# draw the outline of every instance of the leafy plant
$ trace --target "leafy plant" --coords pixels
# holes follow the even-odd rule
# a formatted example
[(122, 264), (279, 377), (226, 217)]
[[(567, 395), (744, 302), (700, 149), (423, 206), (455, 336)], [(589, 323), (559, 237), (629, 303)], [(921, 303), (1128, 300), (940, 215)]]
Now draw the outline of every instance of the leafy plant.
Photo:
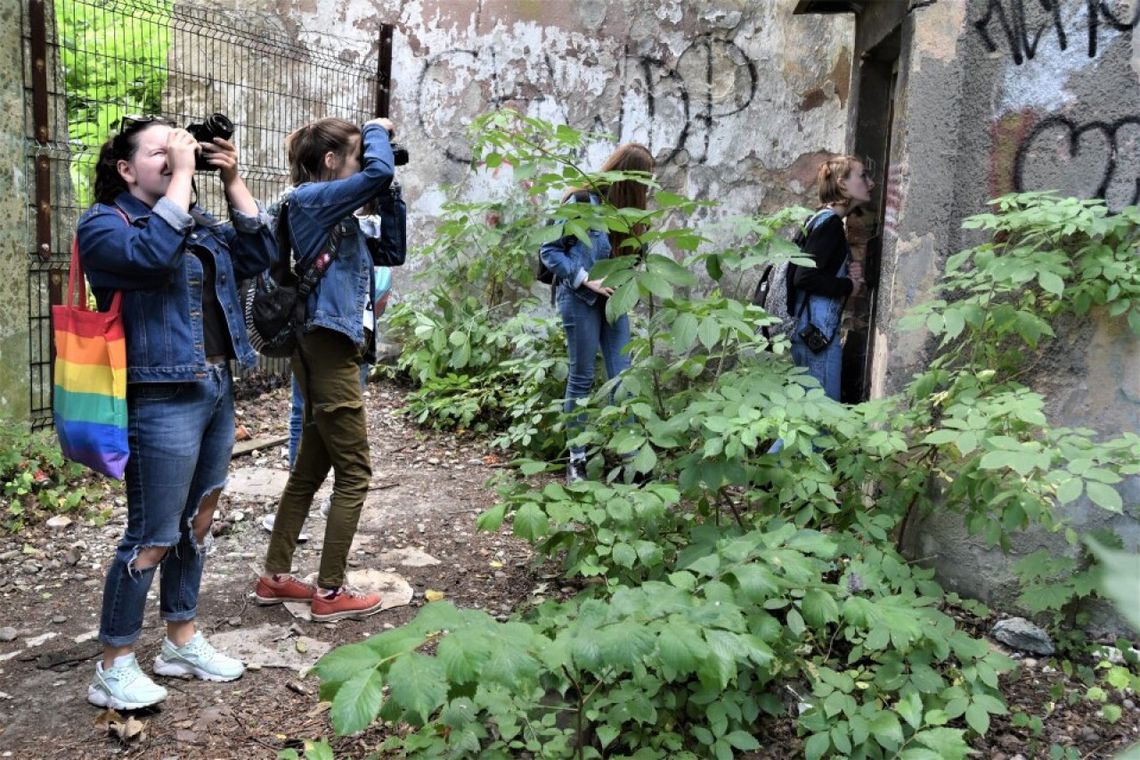
[[(962, 758), (1005, 707), (998, 680), (1013, 664), (958, 627), (950, 608), (979, 608), (941, 590), (931, 572), (907, 561), (895, 544), (912, 516), (936, 509), (960, 512), (970, 531), (1003, 548), (1014, 532), (1033, 527), (1067, 531), (1054, 508), (1083, 496), (1111, 511), (1123, 508), (1113, 484), (1140, 471), (1140, 437), (1100, 438), (1087, 430), (1050, 427), (1043, 398), (1018, 381), (1053, 332), (1052, 323), (1098, 304), (1117, 317), (1131, 311), (1140, 266), (1133, 255), (1137, 216), (1131, 210), (1109, 219), (1098, 204), (1039, 195), (999, 198), (996, 211), (967, 223), (995, 231), (994, 240), (951, 258), (945, 288), (911, 320), (930, 331), (934, 357), (901, 394), (849, 407), (830, 401), (814, 381), (785, 361), (786, 339), (760, 334), (773, 317), (733, 296), (761, 264), (795, 255), (782, 230), (802, 212), (733, 221), (737, 242), (712, 251), (684, 220), (702, 205), (658, 190), (646, 215), (574, 203), (548, 210), (572, 235), (590, 228), (632, 229), (647, 221), (645, 256), (619, 256), (600, 268), (615, 292), (606, 309), (637, 314), (631, 368), (580, 408), (591, 420), (574, 438), (590, 448), (590, 481), (569, 486), (541, 482), (550, 454), (516, 459), (520, 477), (478, 521), (488, 531), (507, 524), (581, 589), (573, 598), (521, 610), (507, 624), (441, 603), (430, 604), (407, 626), (331, 652), (317, 666), (337, 731), (354, 732), (378, 719), (412, 728), (389, 738), (385, 746), (423, 757), (697, 757), (727, 758), (755, 748), (766, 720), (790, 714), (798, 725), (806, 758)], [(465, 401), (486, 382), (503, 383), (505, 365), (534, 358), (513, 353), (484, 308), (440, 291), (427, 314), (413, 307), (402, 318), (420, 330), (408, 367), (419, 373), (419, 408), (500, 429), (512, 415), (478, 417), (491, 400)], [(563, 188), (607, 181), (577, 167), (582, 133), (504, 111), (479, 120), (475, 154), (491, 168), (509, 168), (534, 196), (554, 198)], [(1097, 567), (1078, 557), (1068, 568), (1034, 559), (1021, 567), (1031, 583), (1068, 579), (1060, 607), (1092, 593)], [(1062, 286), (1035, 265), (1039, 253)], [(699, 265), (712, 280), (703, 286), (692, 271)], [(1089, 688), (1102, 688), (1090, 667)], [(508, 404), (527, 409), (521, 395)]]
[(0, 488), (5, 506), (4, 525), (11, 532), (19, 532), (28, 523), (47, 515), (71, 512), (82, 512), (87, 506), (98, 502), (100, 493), (86, 483), (87, 472), (82, 466), (64, 459), (53, 435), (48, 431), (29, 431), (26, 423), (0, 421), (0, 469)]

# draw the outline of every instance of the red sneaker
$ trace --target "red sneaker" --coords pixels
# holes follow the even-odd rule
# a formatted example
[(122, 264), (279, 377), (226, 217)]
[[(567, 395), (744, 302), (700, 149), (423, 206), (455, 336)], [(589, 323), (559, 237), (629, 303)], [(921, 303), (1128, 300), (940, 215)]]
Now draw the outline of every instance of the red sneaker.
[(368, 593), (351, 590), (345, 585), (329, 594), (327, 590), (319, 589), (312, 595), (311, 612), (312, 621), (325, 622), (347, 619), (360, 619), (380, 611), (382, 603), (381, 595), (377, 593)]
[(313, 598), (317, 590), (312, 584), (306, 583), (288, 574), (281, 575), (263, 575), (258, 578), (255, 588), (255, 599), (259, 605), (270, 605), (285, 602), (298, 602), (309, 603)]

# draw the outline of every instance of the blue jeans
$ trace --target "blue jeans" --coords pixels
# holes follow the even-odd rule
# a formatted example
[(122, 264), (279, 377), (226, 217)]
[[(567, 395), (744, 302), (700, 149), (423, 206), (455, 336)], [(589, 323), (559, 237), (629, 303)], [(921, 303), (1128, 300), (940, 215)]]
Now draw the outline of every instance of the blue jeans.
[[(129, 459), (125, 475), (128, 512), (127, 527), (108, 569), (102, 603), (100, 642), (113, 647), (128, 646), (138, 639), (142, 628), (147, 595), (157, 567), (161, 567), (160, 612), (164, 621), (187, 621), (196, 618), (198, 595), (207, 543), (198, 544), (193, 535), (192, 524), (203, 498), (224, 488), (234, 441), (234, 414), (230, 368), (224, 363), (208, 365), (203, 378), (188, 382), (132, 384), (128, 386)], [(168, 549), (159, 565), (140, 569), (134, 565), (141, 550), (160, 546)]]
[[(593, 387), (596, 358), (600, 349), (608, 379), (613, 379), (630, 366), (629, 356), (622, 351), (631, 339), (628, 315), (621, 315), (612, 325), (607, 321), (605, 313), (606, 299), (600, 298), (591, 306), (567, 291), (559, 289), (558, 304), (567, 340), (569, 366), (565, 397), (564, 411), (571, 412), (575, 409), (577, 400), (589, 397)], [(571, 458), (580, 458), (586, 454), (583, 446), (570, 446)], [(584, 424), (584, 414), (576, 418), (578, 428)]]
[[(292, 400), (289, 427), (289, 443), (288, 458), (291, 471), (295, 462), (303, 428), (304, 406), (304, 400), (295, 375), (291, 378), (292, 392)], [(371, 367), (370, 363), (361, 364), (360, 379), (362, 389), (366, 386)]]

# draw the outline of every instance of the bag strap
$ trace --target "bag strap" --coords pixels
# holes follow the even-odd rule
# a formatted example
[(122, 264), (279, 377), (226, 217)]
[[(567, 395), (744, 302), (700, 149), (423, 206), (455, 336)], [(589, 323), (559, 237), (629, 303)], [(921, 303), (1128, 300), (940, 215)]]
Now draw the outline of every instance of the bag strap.
[(345, 233), (346, 220), (341, 220), (334, 228), (330, 234), (329, 239), (325, 247), (306, 271), (302, 277), (298, 289), (298, 296), (303, 299), (308, 295), (321, 279), (339, 254), (339, 247)]
[[(804, 242), (806, 244), (807, 237), (812, 233), (817, 225), (829, 215), (835, 215), (834, 210), (826, 207), (817, 211), (809, 219), (805, 225), (806, 232)], [(803, 313), (806, 306), (808, 312), (808, 318), (809, 322), (811, 318), (810, 309), (810, 293), (805, 293), (805, 298), (794, 318), (798, 322), (799, 318)], [(843, 306), (841, 309), (845, 307), (846, 299), (845, 295)]]
[[(73, 236), (70, 259), (66, 305), (71, 308), (76, 308), (82, 311), (90, 311), (87, 296), (86, 281), (79, 253), (78, 238), (78, 232)], [(122, 290), (115, 290), (107, 313), (119, 313), (121, 309)], [(130, 223), (129, 218), (123, 210), (114, 204), (114, 209), (129, 227)]]

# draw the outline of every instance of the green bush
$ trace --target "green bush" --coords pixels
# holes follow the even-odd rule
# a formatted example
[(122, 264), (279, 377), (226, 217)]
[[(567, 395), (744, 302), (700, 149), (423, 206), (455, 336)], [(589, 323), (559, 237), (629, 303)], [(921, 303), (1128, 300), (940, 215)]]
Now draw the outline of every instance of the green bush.
[[(913, 514), (935, 509), (959, 512), (970, 531), (996, 547), (1006, 547), (1013, 532), (1036, 527), (1064, 531), (1075, 547), (1081, 538), (1054, 515), (1055, 506), (1083, 496), (1113, 512), (1123, 508), (1114, 484), (1140, 472), (1140, 437), (1128, 434), (1111, 439), (1048, 425), (1041, 396), (1018, 382), (1027, 362), (1048, 347), (1052, 321), (1100, 306), (1140, 330), (1136, 314), (1140, 264), (1133, 254), (1138, 211), (1108, 217), (1101, 203), (1036, 195), (999, 198), (996, 211), (966, 223), (995, 232), (993, 240), (950, 258), (942, 294), (917, 309), (912, 321), (930, 330), (934, 357), (901, 394), (849, 407), (827, 400), (818, 384), (786, 361), (786, 339), (761, 336), (770, 315), (729, 295), (764, 262), (796, 255), (781, 230), (801, 212), (733, 221), (737, 241), (716, 251), (699, 250), (702, 237), (681, 225), (698, 204), (657, 191), (645, 257), (620, 257), (602, 266), (616, 291), (606, 308), (615, 314), (637, 309), (632, 363), (612, 404), (608, 383), (581, 409), (591, 421), (575, 438), (589, 447), (592, 480), (569, 487), (537, 480), (550, 456), (518, 458), (519, 477), (478, 523), (488, 531), (507, 523), (583, 590), (567, 601), (521, 610), (506, 624), (441, 602), (428, 604), (410, 624), (327, 654), (316, 666), (336, 731), (351, 733), (379, 720), (413, 727), (385, 744), (418, 757), (514, 757), (526, 751), (546, 757), (727, 758), (756, 748), (767, 715), (797, 719), (806, 758), (961, 758), (1005, 709), (998, 680), (1013, 664), (956, 625), (955, 608), (986, 614), (985, 608), (944, 593), (928, 571), (902, 557), (895, 544)], [(432, 310), (402, 317), (424, 328), (407, 366), (420, 377), (419, 407), (502, 430), (511, 413), (478, 396), (466, 406), (449, 403), (485, 383), (502, 383), (503, 364), (521, 358), (482, 307), (436, 297)], [(490, 166), (510, 165), (536, 195), (557, 197), (560, 185), (596, 181), (577, 171), (572, 151), (583, 135), (507, 112), (482, 118), (475, 154)], [(551, 210), (571, 228), (636, 222), (610, 208)], [(1073, 578), (1061, 607), (1091, 595), (1092, 584)], [(1067, 568), (1034, 562), (1025, 573), (1047, 580)], [(702, 265), (713, 283), (703, 292), (691, 270)], [(648, 473), (652, 483), (633, 486), (634, 475)], [(779, 454), (767, 453), (776, 437), (786, 444)], [(669, 250), (690, 254), (680, 264)]]

